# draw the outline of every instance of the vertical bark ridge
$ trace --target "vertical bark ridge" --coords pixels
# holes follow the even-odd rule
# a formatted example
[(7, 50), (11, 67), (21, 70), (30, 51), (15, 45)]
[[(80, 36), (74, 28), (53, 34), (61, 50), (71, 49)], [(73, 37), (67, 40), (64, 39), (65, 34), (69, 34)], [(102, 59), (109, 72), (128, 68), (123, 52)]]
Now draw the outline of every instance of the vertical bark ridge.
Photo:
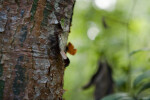
[(47, 0), (39, 0), (37, 4), (37, 8), (34, 16), (34, 22), (35, 20), (34, 24), (35, 24), (33, 28), (32, 34), (36, 35), (34, 36), (39, 36), (40, 35), (40, 31), (41, 25), (43, 18), (43, 12), (45, 7), (46, 1)]
[(2, 2), (2, 8), (0, 8), (0, 45), (1, 50), (0, 54), (1, 58), (0, 71), (0, 92), (4, 92), (0, 96), (4, 100), (58, 100), (62, 100), (62, 96), (64, 91), (63, 88), (63, 84), (64, 64), (63, 59), (60, 52), (65, 50), (70, 29), (72, 14), (73, 10), (74, 0), (67, 0), (69, 1), (63, 0), (6, 0)]

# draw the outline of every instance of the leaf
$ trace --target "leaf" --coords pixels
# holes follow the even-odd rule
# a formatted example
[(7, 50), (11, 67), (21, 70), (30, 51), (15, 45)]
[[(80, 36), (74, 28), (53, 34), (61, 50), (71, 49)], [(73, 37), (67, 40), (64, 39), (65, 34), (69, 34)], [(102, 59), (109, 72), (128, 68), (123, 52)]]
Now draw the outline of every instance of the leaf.
[(143, 85), (142, 86), (138, 92), (137, 94), (139, 94), (145, 90), (150, 88), (150, 82), (147, 83)]
[(118, 100), (136, 100), (131, 97), (124, 97)]
[(141, 48), (143, 49), (140, 49), (133, 51), (129, 54), (131, 56), (139, 52), (144, 51), (150, 51), (150, 49), (146, 48)]
[[(101, 99), (104, 100), (122, 100), (122, 98), (129, 97), (127, 93), (118, 93), (110, 95), (109, 95)], [(128, 100), (127, 98), (126, 100)], [(130, 98), (129, 100), (131, 100)]]
[(141, 100), (150, 100), (150, 97), (142, 97), (144, 98), (140, 99)]
[(142, 80), (149, 78), (150, 80), (150, 70), (143, 73), (143, 74), (138, 76), (135, 80), (133, 84), (134, 87), (138, 85), (140, 83), (141, 83)]

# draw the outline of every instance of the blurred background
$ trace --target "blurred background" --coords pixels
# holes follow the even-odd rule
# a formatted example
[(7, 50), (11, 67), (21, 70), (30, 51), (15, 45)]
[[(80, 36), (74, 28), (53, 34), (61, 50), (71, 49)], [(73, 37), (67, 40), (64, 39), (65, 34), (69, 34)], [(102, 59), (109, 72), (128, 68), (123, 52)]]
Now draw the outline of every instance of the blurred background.
[[(150, 42), (149, 44), (150, 38), (150, 0), (77, 0), (75, 5), (71, 30), (69, 37), (69, 41), (77, 48), (77, 54), (73, 56), (68, 54), (67, 54), (71, 61), (69, 66), (65, 69), (64, 84), (65, 93), (64, 94), (64, 100), (94, 100), (94, 93), (95, 87), (93, 86), (85, 90), (81, 88), (86, 85), (90, 80), (93, 75), (97, 72), (98, 66), (98, 61), (104, 57), (107, 61), (111, 67), (113, 72), (112, 76), (114, 81), (114, 93), (127, 92), (131, 92), (132, 88), (132, 83), (136, 77), (140, 75), (144, 72), (150, 69)], [(144, 100), (149, 100), (148, 98)]]

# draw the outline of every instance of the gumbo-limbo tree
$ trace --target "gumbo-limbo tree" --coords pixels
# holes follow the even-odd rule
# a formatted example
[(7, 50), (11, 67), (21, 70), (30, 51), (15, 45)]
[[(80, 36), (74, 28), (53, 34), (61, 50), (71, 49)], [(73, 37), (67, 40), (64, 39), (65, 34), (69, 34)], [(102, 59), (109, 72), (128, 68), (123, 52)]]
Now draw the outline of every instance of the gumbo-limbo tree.
[(68, 59), (65, 54), (66, 52), (66, 48), (68, 36), (69, 35), (72, 18), (74, 4), (76, 0), (0, 0), (0, 100), (62, 100), (62, 96), (64, 91), (63, 88), (63, 78), (65, 66), (68, 61), (65, 61)]

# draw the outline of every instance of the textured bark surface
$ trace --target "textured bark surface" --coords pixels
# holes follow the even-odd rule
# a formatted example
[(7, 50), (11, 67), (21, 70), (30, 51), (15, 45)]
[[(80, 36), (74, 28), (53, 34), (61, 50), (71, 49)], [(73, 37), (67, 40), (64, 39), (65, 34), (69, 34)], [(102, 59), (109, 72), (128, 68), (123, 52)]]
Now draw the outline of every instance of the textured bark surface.
[(64, 91), (63, 88), (64, 61), (60, 52), (65, 52), (65, 47), (66, 49), (68, 35), (70, 30), (73, 8), (75, 0), (0, 0), (0, 100), (62, 100), (62, 96)]

